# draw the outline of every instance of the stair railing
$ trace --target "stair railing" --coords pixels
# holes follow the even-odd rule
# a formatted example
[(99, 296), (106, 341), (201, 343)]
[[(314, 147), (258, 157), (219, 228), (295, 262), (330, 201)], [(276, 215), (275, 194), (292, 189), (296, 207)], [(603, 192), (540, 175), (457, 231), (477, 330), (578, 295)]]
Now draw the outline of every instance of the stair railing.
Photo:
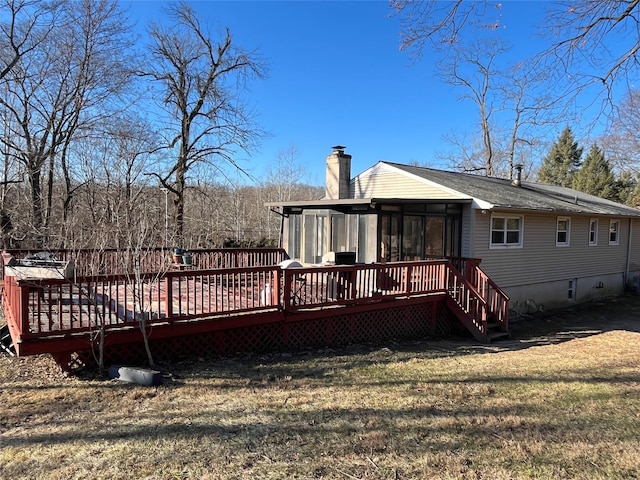
[(468, 325), (475, 337), (480, 340), (484, 341), (488, 332), (487, 323), (490, 311), (489, 304), (467, 278), (460, 273), (453, 265), (449, 265), (447, 272), (447, 292), (450, 298), (466, 315), (469, 322), (473, 325)]
[(468, 264), (465, 273), (465, 277), (468, 281), (470, 285), (486, 303), (487, 307), (487, 313), (491, 315), (502, 331), (508, 331), (508, 326), (509, 297), (479, 266), (479, 262)]

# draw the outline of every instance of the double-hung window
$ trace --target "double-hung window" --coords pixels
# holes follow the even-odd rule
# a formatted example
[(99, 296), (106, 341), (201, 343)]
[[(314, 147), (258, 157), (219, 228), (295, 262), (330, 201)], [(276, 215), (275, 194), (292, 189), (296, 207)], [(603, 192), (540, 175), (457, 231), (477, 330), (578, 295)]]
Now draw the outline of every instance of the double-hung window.
[(589, 246), (593, 246), (597, 245), (598, 239), (598, 220), (596, 219), (590, 219), (589, 230)]
[(610, 220), (609, 231), (609, 245), (618, 245), (619, 243), (619, 239), (620, 221), (618, 220)]
[(570, 242), (570, 217), (558, 217), (557, 220), (556, 243), (556, 246), (569, 246)]
[(495, 215), (491, 217), (490, 248), (518, 247), (522, 247), (522, 239), (523, 221), (522, 217), (514, 216), (501, 216)]

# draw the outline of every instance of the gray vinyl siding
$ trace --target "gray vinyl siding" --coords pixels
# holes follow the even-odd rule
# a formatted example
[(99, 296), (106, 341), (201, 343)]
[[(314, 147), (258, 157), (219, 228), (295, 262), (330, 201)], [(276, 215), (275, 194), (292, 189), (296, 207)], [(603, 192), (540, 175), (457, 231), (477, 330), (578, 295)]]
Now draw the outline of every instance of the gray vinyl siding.
[(463, 257), (476, 258), (473, 252), (473, 247), (472, 242), (475, 220), (475, 215), (474, 217), (475, 210), (469, 204), (463, 205), (461, 225), (461, 256)]
[(631, 249), (629, 261), (629, 270), (633, 272), (634, 271), (640, 271), (640, 220), (634, 219), (632, 222), (631, 245)]
[[(491, 213), (484, 215), (477, 211), (475, 218), (474, 256), (482, 259), (481, 267), (501, 287), (515, 286), (616, 273), (625, 273), (626, 267), (629, 223), (628, 219), (620, 218), (619, 245), (609, 245), (608, 234), (610, 217), (571, 216), (570, 245), (562, 247), (556, 246), (556, 224), (557, 214), (523, 214), (523, 248), (489, 248)], [(598, 218), (598, 245), (589, 246), (589, 218)], [(508, 216), (520, 216), (512, 212), (502, 212)]]
[(401, 172), (389, 171), (381, 168), (370, 171), (368, 174), (357, 176), (353, 181), (353, 198), (409, 198), (440, 199), (467, 198), (462, 196), (453, 194), (449, 191), (409, 177)]

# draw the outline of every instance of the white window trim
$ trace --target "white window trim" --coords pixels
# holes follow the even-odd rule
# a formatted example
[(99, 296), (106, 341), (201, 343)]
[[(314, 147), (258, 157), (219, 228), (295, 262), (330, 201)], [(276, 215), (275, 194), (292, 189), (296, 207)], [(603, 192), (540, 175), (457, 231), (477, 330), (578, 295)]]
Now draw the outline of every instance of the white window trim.
[[(502, 249), (523, 248), (524, 224), (524, 220), (523, 216), (503, 214), (495, 214), (490, 217), (489, 232), (489, 249)], [(505, 219), (505, 243), (495, 244), (492, 241), (492, 234), (493, 230), (492, 227), (494, 218), (501, 218)], [(506, 244), (506, 224), (508, 219), (519, 219), (519, 242), (512, 244)]]
[[(589, 229), (588, 234), (589, 246), (597, 246), (598, 242), (598, 234), (599, 224), (598, 219), (594, 218), (591, 218), (589, 222)], [(591, 227), (594, 223), (595, 224), (594, 239), (592, 242), (591, 238)]]
[[(619, 245), (620, 239), (620, 226), (621, 224), (619, 219), (611, 219), (609, 223), (609, 232), (608, 230), (609, 245)], [(617, 225), (616, 230), (616, 240), (614, 241), (611, 240), (611, 227), (615, 224)]]
[[(556, 228), (556, 247), (566, 247), (570, 246), (570, 240), (571, 222), (571, 218), (562, 216), (563, 217), (557, 217)], [(558, 235), (560, 232), (559, 228), (558, 228), (561, 221), (565, 221), (567, 226), (566, 231), (566, 242), (558, 242)]]

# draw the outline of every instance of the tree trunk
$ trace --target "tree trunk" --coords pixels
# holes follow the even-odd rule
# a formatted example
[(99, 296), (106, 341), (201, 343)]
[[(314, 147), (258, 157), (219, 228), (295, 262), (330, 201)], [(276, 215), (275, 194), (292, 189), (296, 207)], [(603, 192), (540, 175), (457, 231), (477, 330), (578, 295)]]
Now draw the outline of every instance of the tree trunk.
[(34, 237), (36, 245), (34, 245), (40, 249), (43, 245), (43, 237), (42, 233), (43, 221), (42, 202), (41, 179), (41, 172), (39, 168), (34, 169), (29, 169), (28, 174), (31, 189), (32, 217), (32, 227), (35, 233)]
[(47, 179), (46, 189), (47, 194), (46, 199), (46, 207), (44, 211), (44, 225), (47, 230), (50, 225), (52, 212), (53, 202), (54, 173), (55, 160), (55, 156), (52, 151), (49, 155), (49, 161)]
[(174, 235), (176, 244), (182, 248), (184, 239), (184, 223), (185, 201), (186, 173), (187, 170), (185, 157), (181, 157), (179, 161), (178, 167), (176, 170), (175, 189), (174, 208), (174, 222), (175, 228)]

